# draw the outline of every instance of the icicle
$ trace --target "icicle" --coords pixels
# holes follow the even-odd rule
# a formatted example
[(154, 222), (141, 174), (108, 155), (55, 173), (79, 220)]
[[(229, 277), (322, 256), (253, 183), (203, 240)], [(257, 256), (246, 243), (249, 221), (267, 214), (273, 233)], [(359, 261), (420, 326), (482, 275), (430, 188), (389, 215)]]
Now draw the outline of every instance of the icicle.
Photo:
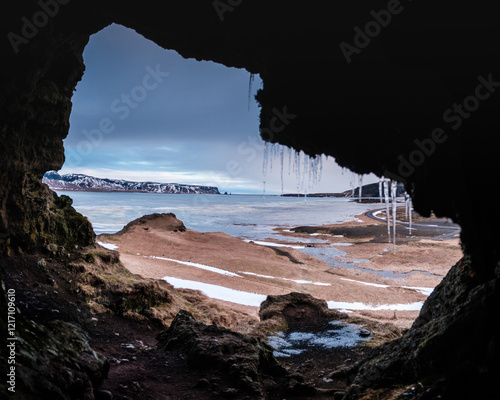
[(303, 156), (302, 164), (301, 183), (301, 189), (305, 191), (306, 187), (305, 182), (308, 175), (308, 164), (309, 166), (308, 159), (308, 155), (304, 153)]
[(361, 203), (362, 194), (363, 176), (362, 174), (358, 174), (358, 188), (359, 186), (358, 193), (358, 198)]
[(412, 200), (410, 196), (409, 197), (408, 205), (409, 211), (409, 231), (410, 237), (412, 234)]
[(315, 183), (315, 177), (316, 159), (312, 157), (309, 156), (308, 160), (309, 164), (308, 171), (309, 171), (308, 178), (308, 189), (313, 187)]
[(298, 156), (299, 153), (296, 150), (293, 154), (293, 163), (292, 170), (293, 174), (297, 175)]
[(268, 172), (271, 173), (272, 173), (273, 160), (275, 156), (275, 143), (271, 143), (269, 147), (268, 148), (268, 153), (270, 153), (268, 156)]
[(301, 166), (301, 156), (300, 152), (297, 152), (296, 155), (296, 172), (297, 190), (297, 195), (300, 195), (300, 184)]
[(383, 178), (380, 178), (379, 181), (378, 186), (379, 191), (379, 195), (380, 203), (383, 203)]
[(355, 197), (355, 187), (354, 178), (355, 174), (354, 171), (351, 175), (350, 186), (351, 186), (352, 194), (351, 192), (351, 197)]
[(390, 201), (389, 196), (389, 181), (388, 179), (384, 179), (384, 193), (386, 208), (386, 220), (387, 224), (388, 240), (389, 244), (391, 241), (390, 218), (390, 214), (389, 205)]
[(323, 163), (323, 156), (321, 155), (314, 158), (314, 183), (315, 185), (319, 183), (321, 180), (322, 171)]
[[(304, 154), (304, 158), (303, 169), (304, 169), (302, 177), (302, 185), (305, 191), (306, 190), (308, 189), (308, 185), (310, 185), (310, 180), (309, 180), (311, 172), (310, 165), (311, 167), (311, 157), (308, 155)], [(306, 181), (307, 179), (307, 183), (306, 185)]]
[(283, 196), (284, 192), (284, 150), (285, 146), (281, 146), (280, 156), (281, 172), (280, 177), (281, 175), (281, 193)]
[(268, 147), (268, 142), (265, 142), (264, 145), (263, 165), (263, 196), (265, 196), (266, 187), (266, 183), (268, 166), (268, 158), (269, 154), (268, 150), (269, 146)]
[(405, 218), (407, 221), (408, 217), (408, 197), (406, 192), (404, 193), (405, 205)]
[(248, 111), (250, 111), (251, 98), (252, 86), (254, 79), (254, 74), (252, 73), (250, 73), (249, 83), (248, 96)]
[(321, 154), (320, 159), (320, 164), (319, 171), (318, 184), (321, 181), (323, 173), (323, 157)]
[(393, 226), (393, 249), (395, 252), (396, 240), (396, 214), (397, 206), (396, 202), (397, 194), (397, 182), (395, 181), (391, 181), (391, 194), (392, 206)]

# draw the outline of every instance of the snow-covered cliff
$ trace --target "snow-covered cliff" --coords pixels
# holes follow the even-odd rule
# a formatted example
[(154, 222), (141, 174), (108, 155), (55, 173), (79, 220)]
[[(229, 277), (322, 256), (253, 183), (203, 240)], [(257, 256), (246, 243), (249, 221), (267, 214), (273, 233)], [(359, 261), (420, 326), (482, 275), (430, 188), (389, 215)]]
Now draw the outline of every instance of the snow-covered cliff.
[(81, 191), (98, 191), (121, 192), (167, 193), (181, 193), (204, 194), (220, 194), (217, 187), (208, 186), (190, 185), (174, 183), (138, 182), (102, 178), (98, 178), (81, 174), (71, 174), (61, 175), (54, 171), (48, 171), (43, 178), (43, 183), (47, 184), (51, 189), (56, 190)]

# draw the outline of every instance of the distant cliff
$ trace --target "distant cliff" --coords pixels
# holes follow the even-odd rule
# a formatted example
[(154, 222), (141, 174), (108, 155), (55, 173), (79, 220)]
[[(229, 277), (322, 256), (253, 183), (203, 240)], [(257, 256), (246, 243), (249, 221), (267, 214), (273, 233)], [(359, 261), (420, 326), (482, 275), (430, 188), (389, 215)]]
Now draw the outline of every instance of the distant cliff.
[[(350, 197), (355, 198), (359, 196), (359, 186), (345, 191), (340, 193), (308, 193), (306, 197)], [(361, 193), (363, 198), (372, 197), (379, 198), (379, 182), (375, 183), (367, 184), (361, 187)], [(404, 185), (401, 183), (397, 183), (397, 197), (404, 196), (405, 192)], [(284, 194), (281, 196), (290, 197), (303, 197), (306, 195), (303, 193), (290, 193), (288, 194)], [(385, 195), (382, 193), (382, 197)]]
[(42, 181), (54, 190), (81, 191), (116, 192), (131, 192), (177, 194), (181, 193), (192, 194), (220, 194), (217, 187), (208, 186), (190, 185), (174, 183), (138, 182), (102, 178), (98, 178), (81, 174), (71, 174), (61, 175), (54, 171), (49, 171), (44, 176)]

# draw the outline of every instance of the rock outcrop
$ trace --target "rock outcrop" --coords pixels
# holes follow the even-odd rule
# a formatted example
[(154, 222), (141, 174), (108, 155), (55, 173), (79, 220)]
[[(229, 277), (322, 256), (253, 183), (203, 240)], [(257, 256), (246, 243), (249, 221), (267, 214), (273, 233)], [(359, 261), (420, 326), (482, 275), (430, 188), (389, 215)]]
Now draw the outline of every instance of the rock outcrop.
[(313, 327), (317, 327), (333, 320), (340, 320), (346, 318), (345, 314), (329, 309), (326, 302), (304, 293), (293, 292), (285, 295), (269, 295), (266, 300), (262, 303), (259, 312), (259, 316), (262, 322), (274, 318), (281, 326), (283, 330), (289, 329)]
[(180, 232), (186, 231), (186, 227), (181, 220), (177, 219), (176, 215), (172, 213), (155, 213), (153, 214), (145, 215), (128, 223), (123, 229), (116, 233), (116, 235), (121, 235), (128, 232), (136, 227), (140, 227), (145, 225), (167, 231)]
[[(378, 347), (372, 356), (357, 365), (354, 371), (349, 371), (355, 378), (346, 399), (361, 399), (360, 393), (368, 392), (373, 396), (385, 396), (393, 398), (417, 399), (489, 399), (498, 390), (495, 382), (499, 372), (497, 361), (500, 353), (497, 343), (500, 339), (500, 332), (490, 324), (495, 320), (495, 306), (500, 300), (497, 278), (479, 285), (469, 263), (462, 259), (450, 271), (447, 277), (432, 293), (411, 329), (400, 338)], [(480, 310), (476, 307), (481, 304)]]
[(206, 371), (207, 378), (203, 378), (209, 387), (208, 381), (217, 382), (210, 390), (214, 391), (214, 397), (245, 398), (264, 398), (272, 392), (281, 392), (290, 380), (288, 373), (274, 358), (272, 348), (260, 340), (243, 335), (215, 325), (207, 325), (195, 321), (192, 315), (186, 311), (180, 311), (168, 329), (158, 335), (158, 348), (167, 351), (180, 351), (187, 357), (187, 361), (191, 368)]

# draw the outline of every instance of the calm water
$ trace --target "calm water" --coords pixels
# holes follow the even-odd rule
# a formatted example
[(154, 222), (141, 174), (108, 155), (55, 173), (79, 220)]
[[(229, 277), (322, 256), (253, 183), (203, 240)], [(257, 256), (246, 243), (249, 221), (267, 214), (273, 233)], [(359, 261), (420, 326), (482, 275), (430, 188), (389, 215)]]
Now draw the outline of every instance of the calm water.
[(188, 228), (202, 232), (221, 231), (234, 236), (249, 239), (278, 238), (272, 229), (278, 226), (289, 227), (304, 225), (318, 225), (336, 223), (348, 220), (369, 209), (370, 205), (352, 202), (342, 198), (307, 198), (309, 199), (275, 196), (249, 195), (152, 194), (142, 193), (121, 193), (61, 192), (57, 193), (68, 195), (74, 200), (73, 206), (91, 221), (97, 234), (117, 232), (127, 223), (146, 214), (173, 212)]

